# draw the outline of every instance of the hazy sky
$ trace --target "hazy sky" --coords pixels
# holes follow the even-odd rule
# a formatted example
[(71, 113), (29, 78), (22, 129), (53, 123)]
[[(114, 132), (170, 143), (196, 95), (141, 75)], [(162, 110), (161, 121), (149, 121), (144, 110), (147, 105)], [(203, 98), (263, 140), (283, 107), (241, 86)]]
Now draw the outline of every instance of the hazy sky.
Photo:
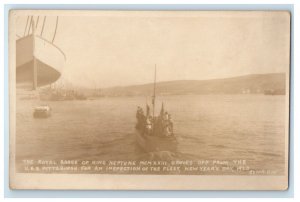
[[(92, 16), (82, 15), (78, 12), (74, 14), (59, 14), (59, 21), (57, 33), (54, 43), (63, 50), (67, 58), (66, 65), (63, 70), (63, 78), (77, 85), (96, 87), (105, 87), (153, 82), (154, 66), (157, 65), (157, 81), (176, 80), (195, 80), (230, 77), (241, 75), (259, 73), (286, 72), (289, 64), (289, 16), (287, 12), (167, 12), (147, 12), (134, 12), (125, 14), (121, 12), (113, 14), (109, 12), (101, 13), (94, 12)], [(43, 36), (48, 39), (52, 39), (56, 16), (47, 17)], [(17, 26), (18, 35), (23, 35), (26, 20), (26, 16), (18, 17)], [(37, 32), (41, 29), (41, 16)]]

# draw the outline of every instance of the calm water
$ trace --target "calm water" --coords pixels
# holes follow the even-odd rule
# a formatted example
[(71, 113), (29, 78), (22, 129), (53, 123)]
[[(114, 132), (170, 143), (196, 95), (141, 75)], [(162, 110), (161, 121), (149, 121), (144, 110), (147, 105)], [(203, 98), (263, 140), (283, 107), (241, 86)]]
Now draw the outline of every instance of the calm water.
[[(259, 168), (274, 169), (280, 174), (284, 169), (284, 150), (285, 96), (247, 95), (188, 95), (186, 96), (173, 96), (163, 97), (165, 108), (172, 116), (174, 123), (174, 129), (178, 139), (178, 154), (181, 158), (198, 160), (205, 159), (246, 159), (252, 168)], [(24, 159), (60, 159), (105, 160), (111, 159), (120, 160), (132, 160), (139, 159), (143, 154), (136, 144), (134, 135), (135, 117), (137, 105), (143, 105), (146, 101), (145, 97), (118, 97), (114, 98), (103, 98), (96, 100), (47, 102), (28, 100), (17, 100), (17, 163)], [(32, 115), (33, 109), (37, 104), (49, 104), (53, 110), (52, 116), (47, 119), (34, 119)], [(159, 111), (162, 98), (157, 99), (157, 113)], [(152, 102), (148, 98), (148, 103)]]

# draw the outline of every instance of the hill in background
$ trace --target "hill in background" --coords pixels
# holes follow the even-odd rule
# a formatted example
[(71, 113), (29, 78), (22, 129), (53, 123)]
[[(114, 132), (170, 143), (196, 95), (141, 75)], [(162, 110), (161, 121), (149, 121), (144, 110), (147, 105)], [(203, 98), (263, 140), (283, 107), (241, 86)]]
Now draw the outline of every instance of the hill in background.
[[(182, 80), (172, 81), (158, 82), (156, 85), (156, 91), (157, 95), (174, 95), (197, 94), (285, 94), (285, 87), (286, 79), (284, 73), (276, 73), (272, 74), (255, 74), (249, 75), (230, 78), (221, 79), (203, 80)], [(101, 94), (104, 96), (125, 96), (148, 95), (152, 95), (153, 89), (153, 83), (147, 83), (149, 84), (127, 86), (121, 87), (106, 88), (101, 90)]]

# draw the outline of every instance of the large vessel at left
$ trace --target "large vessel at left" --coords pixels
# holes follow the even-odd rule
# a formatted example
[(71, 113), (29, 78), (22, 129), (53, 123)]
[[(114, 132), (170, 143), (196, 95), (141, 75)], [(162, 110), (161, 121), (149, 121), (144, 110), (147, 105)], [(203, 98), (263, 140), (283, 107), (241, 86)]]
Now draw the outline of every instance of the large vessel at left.
[[(47, 39), (43, 37), (43, 33), (46, 20), (46, 16), (45, 16), (39, 33), (37, 32), (38, 24), (40, 17), (36, 15), (36, 19), (32, 16), (28, 16), (23, 36), (16, 40), (16, 85), (18, 94), (20, 99), (39, 99), (39, 95), (38, 88), (43, 86), (50, 85), (55, 82), (61, 77), (61, 73), (66, 61), (66, 58), (64, 53), (59, 47), (54, 44), (54, 40), (56, 35), (58, 20), (58, 16), (56, 19), (55, 31), (51, 39)], [(51, 107), (47, 105), (39, 105), (34, 108), (33, 114), (34, 118), (46, 118), (51, 116)]]
[[(60, 78), (62, 70), (65, 64), (66, 60), (65, 54), (59, 47), (54, 44), (58, 20), (57, 18), (55, 30), (54, 35), (52, 39), (47, 39), (43, 38), (42, 32), (38, 33), (36, 32), (37, 24), (39, 23), (35, 23), (33, 17), (28, 17), (24, 33), (24, 36), (20, 37), (16, 42), (16, 76), (17, 88), (22, 89), (31, 90), (35, 90), (39, 87), (52, 84)], [(44, 27), (45, 19), (42, 26)]]

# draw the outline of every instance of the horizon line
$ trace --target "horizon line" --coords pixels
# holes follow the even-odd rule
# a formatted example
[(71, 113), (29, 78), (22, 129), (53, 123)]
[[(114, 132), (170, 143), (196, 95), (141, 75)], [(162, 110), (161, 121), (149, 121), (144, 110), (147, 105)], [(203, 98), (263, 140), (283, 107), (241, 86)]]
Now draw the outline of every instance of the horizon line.
[[(219, 78), (203, 79), (198, 80), (196, 79), (188, 79), (166, 80), (158, 81), (155, 83), (162, 83), (180, 81), (207, 81), (218, 80), (231, 79), (235, 78), (251, 76), (256, 75), (264, 75), (281, 74), (286, 74), (286, 72), (275, 72), (271, 73), (261, 73), (247, 74), (243, 74), (238, 76), (224, 77)], [(146, 85), (153, 84), (153, 82), (149, 82), (147, 83), (134, 84), (124, 85), (117, 85), (105, 87), (99, 87), (95, 89), (102, 89), (119, 88), (126, 87), (141, 86)], [(73, 84), (72, 82), (68, 83), (72, 85), (72, 87), (79, 88), (89, 89), (93, 89), (95, 88), (91, 87), (80, 85)]]
[[(229, 77), (216, 78), (208, 79), (200, 79), (202, 80), (193, 79), (187, 80), (189, 79), (173, 80), (168, 80), (158, 81), (155, 83), (164, 83), (168, 82), (183, 81), (210, 81), (215, 80), (230, 79), (242, 77), (244, 77), (256, 75), (263, 75), (280, 74), (286, 74), (286, 72), (278, 72), (274, 73), (261, 73), (249, 74), (245, 74), (237, 76)], [(154, 83), (149, 83), (135, 84), (125, 85), (121, 85), (115, 86), (99, 88), (101, 89), (118, 88), (127, 87), (140, 86), (152, 84)], [(88, 88), (87, 86), (86, 88)]]

